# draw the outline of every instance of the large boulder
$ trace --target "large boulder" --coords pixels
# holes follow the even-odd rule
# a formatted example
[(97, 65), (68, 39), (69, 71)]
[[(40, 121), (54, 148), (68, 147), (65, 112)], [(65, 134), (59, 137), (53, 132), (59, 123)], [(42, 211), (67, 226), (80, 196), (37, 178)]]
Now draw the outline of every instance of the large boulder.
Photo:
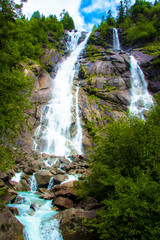
[(49, 74), (45, 73), (41, 73), (41, 74), (38, 79), (39, 87), (40, 90), (48, 88), (51, 86), (51, 78)]
[(66, 198), (59, 196), (60, 197), (56, 198), (54, 202), (53, 202), (55, 206), (62, 210), (70, 208), (74, 207), (73, 206), (73, 201), (67, 198)]
[(51, 177), (53, 177), (53, 175), (49, 172), (51, 171), (45, 170), (40, 170), (36, 172), (35, 176), (38, 186), (41, 186), (48, 185)]
[(97, 235), (94, 231), (92, 232), (88, 230), (90, 230), (83, 222), (83, 221), (86, 217), (88, 219), (95, 218), (96, 216), (96, 210), (89, 211), (85, 211), (81, 209), (69, 208), (71, 209), (67, 209), (55, 215), (54, 218), (57, 218), (60, 222), (60, 229), (62, 233), (63, 239), (64, 240), (94, 240), (99, 240), (98, 236)]
[(76, 199), (77, 195), (76, 196), (76, 191), (73, 189), (75, 185), (75, 183), (78, 181), (71, 181), (64, 183), (60, 185), (55, 186), (52, 190), (54, 191), (55, 195), (55, 196), (59, 197), (59, 196), (70, 199), (73, 201)]
[(18, 221), (6, 206), (1, 203), (0, 206), (0, 239), (3, 240), (23, 240), (23, 228), (22, 224)]
[(67, 176), (63, 174), (56, 174), (58, 175), (54, 175), (53, 177), (55, 184), (59, 184), (69, 178), (67, 177), (69, 176)]

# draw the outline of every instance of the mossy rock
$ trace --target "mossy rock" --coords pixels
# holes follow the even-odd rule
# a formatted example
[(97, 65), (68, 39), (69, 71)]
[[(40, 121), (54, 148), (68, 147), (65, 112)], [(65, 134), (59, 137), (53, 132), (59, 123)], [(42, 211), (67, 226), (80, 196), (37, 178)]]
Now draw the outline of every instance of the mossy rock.
[(0, 189), (0, 197), (4, 197), (8, 192), (8, 189), (5, 187), (1, 188)]

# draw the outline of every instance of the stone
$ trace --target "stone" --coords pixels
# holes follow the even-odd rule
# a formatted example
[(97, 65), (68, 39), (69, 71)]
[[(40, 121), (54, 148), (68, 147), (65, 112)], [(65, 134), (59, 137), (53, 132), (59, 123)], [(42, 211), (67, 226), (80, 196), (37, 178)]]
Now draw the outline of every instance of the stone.
[(20, 183), (21, 185), (21, 190), (19, 191), (30, 191), (30, 186), (29, 185), (25, 179), (21, 179)]
[(55, 194), (50, 192), (47, 192), (45, 193), (39, 197), (42, 198), (46, 200), (51, 200), (55, 198)]
[(38, 79), (39, 84), (39, 88), (40, 90), (48, 88), (51, 86), (51, 76), (50, 78), (49, 74), (45, 73), (41, 73), (41, 74)]
[(28, 174), (29, 175), (33, 175), (34, 171), (34, 169), (30, 167), (24, 169), (24, 173)]
[(51, 177), (53, 177), (53, 176), (50, 171), (46, 170), (40, 170), (36, 172), (35, 176), (38, 186), (48, 185)]
[(11, 189), (8, 190), (8, 191), (10, 198), (11, 202), (14, 202), (18, 195), (17, 191), (15, 191)]
[(95, 218), (96, 216), (96, 210), (86, 211), (82, 210), (84, 209), (79, 209), (71, 208), (69, 209), (67, 209), (61, 212), (56, 214), (53, 219), (55, 218), (59, 220), (60, 222), (60, 227), (59, 227), (61, 231), (63, 236), (63, 240), (87, 240), (99, 240), (99, 239), (95, 232), (91, 232), (89, 227), (84, 225), (83, 220), (87, 218), (88, 219)]
[(35, 206), (37, 205), (32, 203), (30, 206), (30, 208), (34, 210), (35, 212), (37, 207), (38, 206)]
[(61, 189), (55, 192), (55, 196), (58, 197), (60, 196), (66, 198), (71, 199), (73, 202), (75, 200), (77, 196), (76, 195), (76, 191), (72, 189), (68, 188), (69, 189)]
[(62, 174), (56, 174), (58, 175), (54, 175), (53, 177), (55, 184), (59, 184), (64, 181), (68, 178), (66, 175)]
[(156, 93), (160, 91), (160, 81), (150, 81), (148, 87), (148, 88), (151, 92)]
[(1, 228), (0, 235), (0, 239), (3, 240), (20, 240), (24, 239), (23, 234), (23, 226), (10, 211), (7, 207), (1, 205), (0, 208), (0, 230)]
[(54, 205), (60, 209), (62, 210), (70, 208), (74, 207), (73, 206), (73, 202), (69, 199), (62, 197), (58, 196), (60, 197), (56, 198), (55, 202), (54, 200)]
[(17, 215), (18, 217), (19, 213), (19, 210), (15, 207), (9, 207), (9, 209), (13, 215)]

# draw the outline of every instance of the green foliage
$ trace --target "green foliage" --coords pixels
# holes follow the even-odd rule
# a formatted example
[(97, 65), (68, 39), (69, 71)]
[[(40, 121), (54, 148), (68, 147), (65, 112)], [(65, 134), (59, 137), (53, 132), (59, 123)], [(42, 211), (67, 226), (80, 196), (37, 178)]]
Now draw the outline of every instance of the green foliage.
[(124, 31), (130, 27), (131, 27), (132, 24), (132, 20), (128, 17), (126, 17), (123, 22), (118, 26)]
[(71, 18), (68, 12), (65, 12), (63, 17), (61, 21), (64, 27), (64, 29), (68, 30), (72, 30), (75, 29), (74, 20), (73, 22), (72, 16)]
[[(28, 58), (36, 60), (38, 62), (41, 55), (43, 46), (47, 46), (56, 48), (64, 33), (63, 24), (58, 21), (56, 17), (51, 15), (47, 18), (43, 17), (35, 17), (35, 13), (29, 22), (23, 16), (21, 19), (21, 5), (17, 5), (12, 1), (5, 1), (0, 1), (0, 73), (0, 89), (1, 93), (0, 98), (0, 132), (1, 136), (0, 141), (0, 170), (4, 170), (11, 167), (10, 166), (14, 161), (15, 151), (13, 147), (15, 146), (15, 139), (21, 131), (23, 131), (25, 125), (27, 125), (27, 120), (24, 114), (25, 109), (31, 108), (29, 99), (33, 85), (33, 79), (24, 76), (22, 69), (19, 65), (20, 62), (25, 62)], [(48, 38), (48, 31), (53, 38), (53, 43), (49, 43)], [(40, 16), (39, 12), (36, 13)]]
[(40, 18), (40, 12), (38, 10), (34, 12), (31, 17), (32, 18), (39, 20)]
[(136, 26), (133, 26), (128, 29), (127, 34), (127, 38), (131, 43), (135, 43), (140, 41), (144, 42), (152, 40), (156, 35), (156, 30), (152, 21), (151, 23), (147, 18), (141, 17), (139, 21), (138, 20)]
[(116, 27), (116, 22), (112, 15), (111, 9), (110, 11), (109, 9), (108, 14), (106, 20), (106, 21), (108, 25), (109, 26)]
[(146, 121), (138, 119), (137, 117), (129, 116), (125, 119), (121, 119), (108, 124), (103, 132), (106, 136), (99, 140), (99, 144), (93, 152), (91, 156), (91, 174), (81, 186), (80, 193), (83, 197), (87, 195), (94, 197), (104, 205), (99, 212), (97, 218), (88, 221), (87, 224), (97, 231), (101, 239), (131, 240), (135, 239), (146, 240), (150, 240), (159, 239), (160, 233), (160, 207), (159, 209), (160, 203), (160, 153), (159, 149), (160, 143), (160, 94), (155, 97), (155, 104), (147, 116)]
[(125, 9), (123, 1), (120, 1), (120, 2), (117, 8), (118, 12), (118, 16), (117, 20), (118, 24), (122, 23), (124, 20), (124, 16), (125, 18), (124, 14), (124, 10), (125, 12), (124, 7)]
[(110, 28), (107, 23), (108, 22), (102, 22), (99, 27), (98, 29), (100, 32), (100, 37), (104, 38), (104, 40), (107, 36), (108, 32)]

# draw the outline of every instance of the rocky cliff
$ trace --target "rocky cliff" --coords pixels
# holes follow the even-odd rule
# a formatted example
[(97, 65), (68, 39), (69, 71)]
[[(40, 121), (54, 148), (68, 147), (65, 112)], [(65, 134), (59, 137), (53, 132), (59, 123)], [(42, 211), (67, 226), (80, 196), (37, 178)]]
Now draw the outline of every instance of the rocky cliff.
[[(2, 194), (1, 199), (9, 199), (14, 202), (17, 195), (17, 191), (29, 191), (29, 178), (35, 171), (39, 190), (38, 191), (42, 198), (47, 199), (52, 199), (55, 206), (64, 211), (56, 216), (60, 221), (60, 227), (63, 233), (64, 239), (97, 239), (96, 233), (91, 234), (82, 223), (82, 219), (86, 218), (91, 218), (96, 216), (96, 210), (100, 207), (95, 199), (87, 199), (85, 203), (82, 199), (78, 199), (73, 188), (74, 181), (67, 185), (58, 185), (68, 178), (67, 174), (71, 175), (80, 174), (82, 179), (89, 174), (87, 155), (71, 156), (72, 162), (62, 157), (55, 156), (43, 155), (38, 152), (33, 150), (34, 142), (34, 134), (41, 121), (41, 112), (43, 107), (51, 98), (51, 87), (60, 62), (70, 53), (65, 48), (64, 55), (52, 49), (44, 49), (44, 53), (40, 60), (44, 67), (37, 64), (32, 61), (21, 63), (25, 74), (35, 79), (35, 84), (31, 99), (33, 108), (25, 112), (28, 117), (28, 121), (31, 131), (27, 129), (23, 132), (20, 131), (20, 136), (17, 142), (21, 152), (21, 156), (16, 159), (16, 164), (11, 171), (0, 175), (1, 183), (1, 188), (7, 187), (8, 190)], [(122, 43), (122, 50), (117, 52), (113, 52), (112, 39), (112, 29), (106, 39), (102, 39), (98, 31), (91, 34), (85, 50), (79, 58), (79, 72), (77, 69), (74, 79), (73, 93), (76, 86), (80, 84), (79, 97), (79, 102), (81, 122), (83, 129), (83, 144), (84, 152), (87, 153), (88, 149), (95, 146), (94, 139), (96, 138), (98, 129), (102, 131), (107, 123), (120, 117), (125, 115), (130, 103), (130, 63), (129, 54), (134, 55), (145, 74), (149, 90), (153, 94), (160, 90), (160, 71), (153, 63), (154, 57), (145, 53), (143, 48), (133, 48), (127, 49), (124, 36), (120, 31), (120, 39)], [(19, 172), (24, 171), (20, 183), (16, 183), (10, 180), (15, 172)], [(22, 226), (17, 223), (17, 231), (19, 238), (14, 236), (7, 239), (22, 239)], [(46, 190), (51, 176), (57, 185), (50, 190)], [(67, 35), (65, 36), (62, 43), (63, 49), (66, 43)], [(3, 208), (1, 215), (5, 214), (5, 212), (10, 210)], [(0, 222), (1, 230), (5, 224)], [(46, 162), (53, 163), (49, 166), (44, 163)], [(84, 32), (81, 37), (84, 38)], [(6, 213), (13, 216), (12, 213)], [(125, 47), (123, 52), (123, 44)]]

